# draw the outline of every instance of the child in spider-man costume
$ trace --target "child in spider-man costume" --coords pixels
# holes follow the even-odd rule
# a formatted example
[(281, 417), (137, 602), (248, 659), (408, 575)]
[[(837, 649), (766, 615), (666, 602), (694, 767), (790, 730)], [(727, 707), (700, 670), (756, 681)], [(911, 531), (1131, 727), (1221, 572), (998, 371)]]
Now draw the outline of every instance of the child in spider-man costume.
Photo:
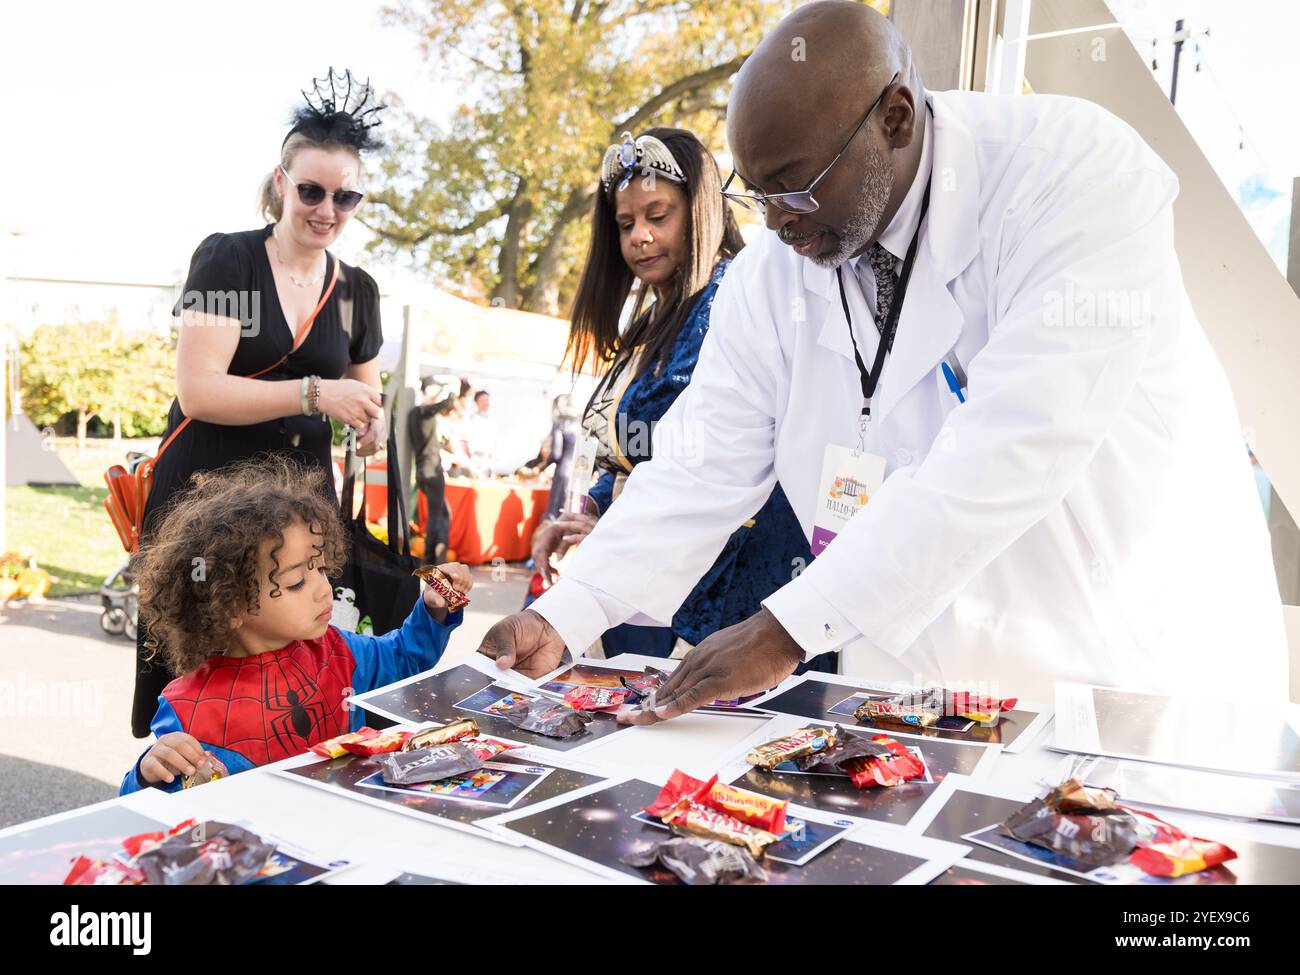
[[(362, 726), (362, 711), (347, 707), (346, 698), (427, 670), (438, 661), (463, 612), (448, 613), (444, 600), (427, 587), (400, 628), (377, 638), (343, 631), (329, 623), (334, 601), (331, 580), (344, 562), (344, 529), (322, 472), (265, 454), (256, 460), (195, 476), (194, 486), (172, 506), (136, 559), (142, 626), (147, 619), (150, 644), (161, 650), (178, 677), (164, 688), (152, 726), (157, 741), (124, 777), (121, 794), (152, 786), (174, 792), (189, 775), (201, 779), (221, 764), (231, 774), (305, 752), (312, 745)], [(440, 567), (462, 594), (472, 586), (468, 568), (454, 562)]]

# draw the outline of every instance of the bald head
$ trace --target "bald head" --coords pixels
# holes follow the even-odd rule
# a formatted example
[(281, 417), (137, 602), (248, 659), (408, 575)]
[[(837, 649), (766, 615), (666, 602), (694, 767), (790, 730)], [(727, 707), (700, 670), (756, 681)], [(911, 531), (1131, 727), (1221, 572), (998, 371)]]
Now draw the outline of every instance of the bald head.
[(824, 231), (839, 232), (861, 204), (857, 191), (871, 172), (884, 181), (883, 166), (893, 172), (883, 218), (891, 218), (917, 169), (921, 140), (914, 137), (914, 124), (924, 94), (906, 42), (889, 20), (864, 4), (850, 0), (822, 0), (796, 9), (766, 36), (738, 72), (729, 103), (727, 133), (737, 172), (759, 193), (802, 191), (835, 157), (882, 90), (886, 96), (814, 195), (820, 205), (817, 212), (795, 218), (773, 206), (768, 206), (768, 227), (783, 231), (783, 239)]
[(865, 4), (848, 0), (823, 0), (800, 7), (780, 22), (761, 42), (738, 72), (729, 106), (728, 129), (730, 136), (735, 125), (745, 126), (751, 113), (779, 106), (796, 108), (824, 104), (823, 99), (843, 95), (849, 90), (878, 91), (895, 73), (909, 71), (911, 59), (907, 44), (890, 21)]

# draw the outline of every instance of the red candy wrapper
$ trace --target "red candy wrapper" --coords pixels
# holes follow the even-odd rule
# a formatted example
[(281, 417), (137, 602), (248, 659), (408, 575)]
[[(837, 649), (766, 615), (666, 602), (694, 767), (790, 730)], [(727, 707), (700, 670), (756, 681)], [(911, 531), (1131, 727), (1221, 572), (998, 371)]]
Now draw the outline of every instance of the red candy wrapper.
[(1191, 836), (1147, 812), (1126, 807), (1120, 807), (1136, 819), (1138, 826), (1137, 846), (1128, 861), (1150, 875), (1174, 878), (1215, 867), (1236, 858), (1236, 852), (1222, 843)]
[(623, 705), (630, 694), (629, 690), (581, 685), (570, 689), (564, 696), (564, 702), (573, 709), (583, 711), (614, 710)]
[(91, 860), (83, 856), (77, 856), (74, 861), (69, 873), (62, 882), (62, 885), (139, 885), (146, 883), (143, 871), (135, 867), (130, 867), (116, 861)]
[(144, 852), (157, 847), (165, 840), (192, 828), (197, 825), (197, 821), (193, 819), (188, 819), (167, 830), (150, 832), (134, 835), (123, 840), (122, 845), (125, 851), (133, 858)]
[(491, 760), (506, 750), (524, 747), (522, 745), (510, 744), (489, 738), (462, 738), (459, 743), (463, 744), (471, 749), (477, 757), (486, 762)]
[(716, 775), (705, 781), (694, 778), (679, 770), (675, 770), (652, 804), (644, 809), (647, 814), (663, 819), (684, 801), (691, 802), (731, 817), (747, 825), (779, 836), (784, 830), (788, 801), (775, 799), (747, 790), (719, 783)]
[(356, 731), (343, 734), (311, 746), (310, 750), (315, 753), (324, 757), (334, 759), (339, 758), (348, 753), (343, 743), (352, 742), (364, 742), (380, 736), (381, 732), (369, 727), (362, 727)]
[(341, 741), (340, 745), (346, 752), (366, 757), (372, 757), (376, 755), (400, 751), (404, 743), (411, 737), (412, 733), (408, 731), (400, 731), (390, 730), (378, 733), (374, 736), (360, 741)]
[(926, 772), (923, 763), (907, 748), (895, 740), (884, 735), (876, 735), (871, 738), (872, 742), (883, 745), (893, 753), (893, 758), (865, 757), (850, 759), (841, 766), (858, 788), (864, 788), (877, 786), (894, 787), (908, 780), (923, 776)]
[(701, 796), (701, 803), (720, 812), (729, 814), (745, 824), (778, 836), (784, 832), (789, 800), (778, 800), (731, 785), (718, 783), (715, 776), (709, 787)]
[(983, 726), (993, 726), (999, 721), (1002, 712), (1012, 710), (1019, 700), (1015, 698), (1000, 699), (965, 691), (948, 691), (945, 706), (945, 713), (975, 721)]

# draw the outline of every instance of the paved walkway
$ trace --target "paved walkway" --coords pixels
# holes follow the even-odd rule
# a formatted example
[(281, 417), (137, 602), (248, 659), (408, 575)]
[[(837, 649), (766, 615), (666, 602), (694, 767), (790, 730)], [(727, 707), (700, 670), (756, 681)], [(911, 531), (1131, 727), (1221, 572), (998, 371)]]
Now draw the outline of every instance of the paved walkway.
[[(105, 634), (99, 627), (100, 606), (97, 599), (58, 599), (39, 604), (0, 607), (0, 783), (0, 828), (115, 796), (122, 777), (148, 743), (130, 736), (129, 717), (133, 689), (134, 643)], [(474, 652), (482, 635), (496, 620), (521, 606), (529, 575), (521, 568), (509, 566), (494, 571), (487, 567), (475, 569), (475, 586), (463, 625), (452, 636), (447, 655), (462, 656)]]

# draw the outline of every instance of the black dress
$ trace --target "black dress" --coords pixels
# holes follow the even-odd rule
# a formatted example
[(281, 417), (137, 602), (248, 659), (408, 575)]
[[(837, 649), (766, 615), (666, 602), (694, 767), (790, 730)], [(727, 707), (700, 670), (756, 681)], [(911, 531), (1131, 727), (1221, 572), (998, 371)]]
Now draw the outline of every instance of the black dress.
[[(264, 243), (273, 228), (269, 224), (260, 230), (208, 236), (195, 251), (180, 301), (172, 313), (179, 316), (183, 308), (240, 319), (245, 325), (227, 373), (244, 377), (276, 362), (292, 347), (293, 333), (284, 315)], [(145, 514), (142, 546), (146, 544), (160, 512), (194, 472), (215, 469), (261, 452), (288, 454), (301, 462), (331, 469), (331, 428), (327, 418), (297, 415), (249, 425), (224, 425), (194, 419), (169, 446), (157, 464)], [(305, 342), (282, 365), (258, 378), (271, 381), (318, 375), (325, 379), (341, 379), (350, 365), (367, 362), (378, 354), (382, 340), (378, 286), (363, 269), (339, 262), (340, 277), (333, 293), (317, 317)], [(148, 736), (158, 696), (173, 676), (160, 658), (145, 661), (146, 619), (140, 617), (137, 642), (137, 670), (131, 727), (136, 738)], [(177, 401), (172, 400), (164, 441), (184, 418)], [(335, 258), (329, 254), (320, 291), (322, 295), (334, 271)], [(351, 301), (350, 336), (343, 326), (342, 303)]]

